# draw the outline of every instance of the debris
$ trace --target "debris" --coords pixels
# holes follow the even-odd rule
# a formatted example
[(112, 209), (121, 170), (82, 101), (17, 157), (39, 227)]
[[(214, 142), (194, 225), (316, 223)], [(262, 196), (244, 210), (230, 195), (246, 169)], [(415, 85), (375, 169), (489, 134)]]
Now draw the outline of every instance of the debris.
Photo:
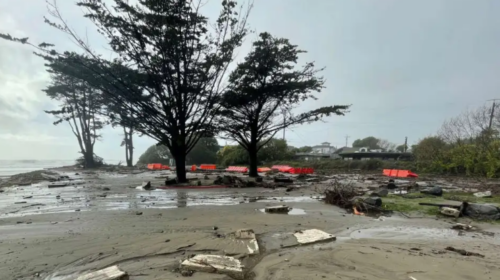
[(342, 208), (348, 209), (352, 208), (353, 204), (353, 199), (362, 193), (357, 192), (352, 186), (342, 185), (338, 182), (324, 191), (325, 197), (325, 201), (326, 203), (338, 206)]
[(243, 279), (244, 277), (243, 269), (244, 267), (238, 259), (229, 256), (211, 255), (200, 254), (186, 260), (181, 263), (181, 269), (205, 272), (226, 274), (234, 278), (239, 279)]
[(23, 199), (29, 199), (33, 197), (34, 196), (23, 196)]
[(370, 196), (386, 197), (389, 193), (388, 189), (383, 188), (383, 189), (378, 190), (373, 192)]
[(259, 183), (263, 182), (263, 178), (261, 177), (257, 177), (256, 179), (255, 177), (255, 182)]
[(256, 239), (256, 237), (254, 231), (251, 229), (240, 229), (235, 232), (235, 237), (239, 239)]
[(372, 197), (374, 196), (370, 197), (364, 198), (363, 202), (371, 206), (380, 207), (382, 206), (382, 199), (379, 197)]
[(55, 183), (50, 183), (48, 184), (48, 188), (54, 188), (65, 187), (69, 185), (68, 183), (64, 182), (53, 182)]
[(451, 227), (452, 229), (463, 230), (475, 230), (476, 228), (470, 225), (459, 223), (456, 224)]
[(151, 190), (152, 188), (150, 181), (146, 182), (142, 182), (144, 183), (140, 186), (145, 190)]
[(90, 273), (81, 276), (76, 279), (77, 280), (129, 280), (129, 277), (127, 273), (119, 269), (118, 266), (113, 266), (107, 268)]
[(492, 195), (491, 191), (486, 191), (484, 192), (479, 192), (472, 194), (476, 197), (481, 198), (491, 198), (492, 196)]
[(288, 213), (291, 209), (291, 208), (285, 205), (281, 205), (279, 206), (275, 206), (267, 207), (265, 208), (265, 212), (270, 213)]
[(395, 189), (399, 187), (392, 181), (394, 180), (390, 180), (393, 182), (389, 182), (385, 187), (385, 188), (390, 189)]
[(426, 194), (437, 196), (442, 196), (443, 192), (442, 188), (440, 187), (435, 186), (433, 187), (426, 188), (420, 191), (421, 193)]
[(475, 256), (479, 257), (484, 258), (485, 256), (481, 254), (467, 251), (462, 249), (457, 249), (453, 247), (448, 247), (444, 250), (452, 251), (460, 254), (464, 256)]
[(291, 178), (283, 177), (275, 177), (274, 180), (275, 183), (293, 183), (293, 180)]
[(24, 204), (28, 202), (25, 201), (22, 201), (18, 202), (13, 203), (15, 204)]
[(463, 211), (462, 213), (466, 216), (473, 217), (471, 218), (481, 219), (496, 220), (500, 219), (500, 208), (494, 205), (490, 204), (479, 204), (463, 202)]
[(458, 218), (460, 215), (460, 211), (458, 209), (447, 207), (442, 207), (440, 211), (440, 213), (444, 215)]
[(331, 241), (336, 240), (336, 237), (333, 235), (317, 229), (307, 229), (309, 230), (298, 231), (294, 233), (294, 235), (297, 239), (298, 243), (303, 244), (308, 244), (320, 242)]
[(138, 215), (142, 215), (144, 213), (139, 211), (138, 211), (134, 214)]

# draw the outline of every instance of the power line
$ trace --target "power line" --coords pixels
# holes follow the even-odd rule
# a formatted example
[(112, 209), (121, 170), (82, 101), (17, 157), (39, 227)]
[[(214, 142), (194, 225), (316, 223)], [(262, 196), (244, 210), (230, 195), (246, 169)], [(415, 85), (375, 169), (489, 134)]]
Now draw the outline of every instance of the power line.
[(348, 145), (348, 140), (350, 137), (351, 136), (347, 135), (344, 137), (346, 138), (345, 147), (349, 146)]

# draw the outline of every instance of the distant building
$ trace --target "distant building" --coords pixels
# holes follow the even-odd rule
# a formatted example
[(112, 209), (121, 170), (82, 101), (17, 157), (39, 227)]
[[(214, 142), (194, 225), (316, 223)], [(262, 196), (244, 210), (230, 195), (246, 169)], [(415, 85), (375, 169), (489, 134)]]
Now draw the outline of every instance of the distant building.
[(297, 153), (295, 156), (296, 158), (308, 161), (308, 160), (312, 160), (327, 159), (332, 158), (336, 150), (335, 146), (331, 146), (329, 142), (324, 142), (319, 145), (314, 146), (312, 147), (312, 151), (308, 153)]
[(345, 160), (364, 160), (376, 158), (381, 159), (407, 160), (412, 159), (412, 153), (406, 152), (407, 153), (395, 152), (390, 151), (385, 153), (382, 149), (370, 149), (367, 147), (358, 147), (354, 148), (346, 147), (342, 147), (335, 152), (334, 158), (341, 158)]

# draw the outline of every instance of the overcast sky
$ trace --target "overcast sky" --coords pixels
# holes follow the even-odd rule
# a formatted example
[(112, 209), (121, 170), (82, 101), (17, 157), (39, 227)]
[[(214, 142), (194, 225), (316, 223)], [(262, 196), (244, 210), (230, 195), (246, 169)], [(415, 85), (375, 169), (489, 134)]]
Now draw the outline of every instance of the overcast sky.
[[(336, 146), (344, 146), (348, 135), (349, 146), (355, 139), (373, 135), (401, 145), (407, 135), (410, 144), (437, 131), (444, 120), (465, 110), (486, 104), (488, 99), (500, 98), (500, 16), (500, 1), (496, 0), (309, 0), (255, 0), (255, 7), (250, 18), (251, 27), (257, 32), (267, 31), (276, 36), (285, 37), (309, 52), (301, 57), (302, 61), (316, 61), (317, 65), (326, 67), (324, 74), (327, 88), (319, 95), (319, 99), (302, 105), (302, 110), (333, 104), (353, 104), (350, 113), (343, 117), (331, 117), (322, 122), (295, 128), (286, 132), (286, 139), (294, 146), (314, 145), (326, 141)], [(0, 40), (0, 159), (75, 159), (78, 155), (78, 145), (67, 124), (52, 125), (53, 119), (42, 111), (56, 106), (41, 91), (49, 81), (41, 59), (32, 55), (31, 48)], [(43, 16), (47, 14), (45, 0), (0, 0), (0, 32), (29, 37), (32, 42), (48, 41), (55, 44), (61, 49), (77, 49), (65, 35), (43, 23)], [(93, 25), (81, 16), (81, 10), (73, 4), (73, 0), (59, 1), (62, 14), (81, 35), (87, 33), (94, 48), (106, 53), (106, 42), (95, 33)], [(96, 153), (108, 160), (124, 160), (124, 150), (120, 146), (121, 138), (120, 131), (107, 128), (103, 131), (103, 140), (95, 145)], [(135, 137), (137, 157), (155, 142), (147, 137)], [(212, 0), (205, 10), (207, 16), (214, 17), (218, 14), (218, 0)], [(243, 57), (255, 36), (250, 36), (238, 54)]]

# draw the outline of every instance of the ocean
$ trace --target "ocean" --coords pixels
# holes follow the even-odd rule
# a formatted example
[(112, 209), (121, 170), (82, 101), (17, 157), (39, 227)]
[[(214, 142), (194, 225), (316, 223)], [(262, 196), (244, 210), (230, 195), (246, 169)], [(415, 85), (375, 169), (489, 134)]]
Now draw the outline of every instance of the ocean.
[[(71, 165), (75, 165), (75, 160), (0, 160), (0, 178), (8, 177), (16, 174), (34, 171), (43, 169), (47, 168), (51, 168)], [(120, 160), (104, 160), (108, 164), (117, 164)]]

